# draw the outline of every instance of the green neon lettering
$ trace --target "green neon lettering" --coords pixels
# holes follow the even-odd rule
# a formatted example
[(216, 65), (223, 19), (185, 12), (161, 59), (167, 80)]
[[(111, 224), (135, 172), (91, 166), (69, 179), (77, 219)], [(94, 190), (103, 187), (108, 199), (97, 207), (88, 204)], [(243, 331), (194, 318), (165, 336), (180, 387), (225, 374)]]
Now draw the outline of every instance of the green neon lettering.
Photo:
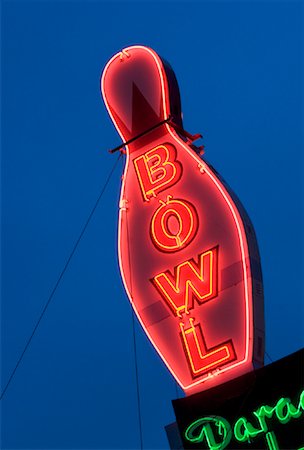
[[(236, 439), (240, 442), (250, 442), (250, 439), (255, 437), (259, 434), (268, 432), (268, 426), (266, 418), (271, 419), (275, 413), (276, 416), (280, 423), (284, 424), (289, 422), (292, 418), (297, 418), (301, 416), (304, 404), (304, 392), (303, 390), (300, 396), (298, 409), (294, 406), (289, 398), (281, 398), (273, 408), (267, 405), (262, 406), (252, 413), (258, 420), (260, 429), (256, 429), (246, 418), (242, 417), (235, 422), (234, 429), (234, 434)], [(269, 439), (275, 439), (274, 435), (267, 433), (270, 437)]]
[(205, 442), (208, 446), (209, 450), (221, 450), (225, 449), (230, 442), (232, 435), (231, 427), (228, 421), (223, 418), (219, 416), (214, 416), (212, 417), (205, 417), (197, 420), (189, 425), (185, 432), (185, 438), (189, 441), (194, 443)]
[(266, 433), (268, 430), (268, 426), (266, 420), (266, 418), (272, 418), (273, 415), (275, 411), (276, 407), (273, 407), (273, 408), (267, 405), (263, 405), (265, 406), (262, 406), (255, 411), (253, 413), (254, 416), (256, 416), (259, 422), (261, 429), (262, 432)]
[(234, 426), (234, 434), (237, 440), (241, 442), (251, 442), (251, 438), (253, 438), (259, 434), (263, 432), (263, 429), (256, 429), (250, 422), (249, 423), (245, 417), (240, 417), (237, 421)]
[(274, 433), (272, 432), (268, 432), (266, 435), (266, 439), (268, 447), (269, 450), (279, 450), (279, 448), (277, 440)]
[[(288, 423), (291, 419), (295, 419), (299, 418), (304, 410), (304, 390), (300, 393), (298, 407), (294, 406), (290, 399), (286, 397), (280, 398), (274, 407), (267, 405), (263, 405), (253, 412), (253, 416), (257, 419), (258, 427), (253, 426), (245, 417), (240, 417), (235, 423), (233, 429), (233, 434), (236, 440), (240, 442), (250, 442), (258, 435), (264, 432), (269, 450), (279, 450), (278, 443), (274, 432), (269, 431), (269, 419), (277, 418), (280, 423), (284, 424)], [(186, 440), (195, 443), (203, 442), (207, 443), (209, 450), (224, 450), (231, 441), (232, 434), (232, 430), (228, 421), (222, 417), (218, 416), (211, 417), (204, 417), (197, 420), (190, 424), (186, 430), (185, 435)], [(302, 446), (299, 450), (304, 450)]]
[(276, 415), (279, 421), (284, 424), (288, 422), (293, 418), (298, 418), (302, 413), (300, 407), (296, 408), (291, 402), (292, 401), (288, 398), (281, 398), (278, 402), (276, 406)]

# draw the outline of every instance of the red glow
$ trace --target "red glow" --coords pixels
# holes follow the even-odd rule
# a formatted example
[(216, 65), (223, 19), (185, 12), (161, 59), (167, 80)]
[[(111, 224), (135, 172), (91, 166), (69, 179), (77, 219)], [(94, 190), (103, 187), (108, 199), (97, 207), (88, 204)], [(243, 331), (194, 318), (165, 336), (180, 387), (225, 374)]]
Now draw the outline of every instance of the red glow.
[[(250, 223), (242, 208), (235, 203), (230, 192), (205, 161), (198, 156), (171, 125), (166, 123), (126, 146), (126, 162), (121, 191), (119, 222), (119, 262), (123, 281), (130, 301), (144, 330), (171, 373), (186, 392), (190, 393), (216, 385), (252, 369), (254, 360), (261, 364), (263, 359), (263, 329), (262, 288), (259, 270), (252, 272), (252, 264), (259, 268), (259, 258), (253, 230), (250, 236), (246, 231)], [(142, 46), (133, 46), (114, 56), (107, 65), (102, 75), (102, 93), (110, 115), (123, 140), (127, 140), (148, 129), (173, 114), (174, 100), (163, 61), (153, 50)], [(260, 346), (256, 345), (257, 336), (261, 339)]]
[(201, 253), (198, 258), (198, 264), (192, 259), (182, 263), (174, 268), (174, 276), (168, 270), (155, 276), (152, 281), (164, 300), (176, 315), (180, 316), (185, 313), (188, 314), (194, 307), (194, 298), (199, 305), (217, 296), (218, 289), (217, 286), (218, 277), (217, 268), (217, 247), (204, 253)]
[(168, 144), (166, 145), (160, 145), (134, 159), (133, 161), (144, 199), (144, 200), (148, 201), (151, 196), (155, 196), (160, 192), (174, 185), (179, 179), (181, 175), (181, 165), (176, 160), (176, 150), (172, 145)]
[(194, 318), (189, 318), (190, 326), (186, 327), (184, 323), (180, 323), (181, 335), (193, 376), (198, 376), (202, 374), (210, 372), (210, 370), (228, 363), (235, 360), (234, 348), (232, 342), (230, 341), (213, 348), (207, 349), (203, 334), (202, 329), (200, 324), (194, 324)]
[(198, 223), (197, 214), (195, 208), (188, 202), (177, 199), (174, 200), (169, 196), (166, 202), (160, 201), (161, 205), (154, 213), (151, 223), (151, 237), (154, 244), (158, 249), (167, 252), (172, 252), (180, 250), (188, 245), (195, 236), (198, 228)]

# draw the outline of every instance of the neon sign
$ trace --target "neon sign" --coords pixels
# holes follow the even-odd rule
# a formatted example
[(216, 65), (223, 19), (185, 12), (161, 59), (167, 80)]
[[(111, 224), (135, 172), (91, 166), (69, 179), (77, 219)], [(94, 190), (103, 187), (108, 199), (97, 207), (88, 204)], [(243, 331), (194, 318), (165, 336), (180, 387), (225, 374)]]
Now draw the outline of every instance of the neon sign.
[(263, 365), (264, 347), (263, 290), (258, 249), (252, 224), (243, 208), (232, 192), (209, 164), (200, 157), (201, 150), (192, 143), (199, 135), (192, 136), (183, 130), (178, 86), (172, 68), (148, 47), (132, 46), (113, 56), (104, 69), (101, 81), (102, 94), (109, 113), (125, 145), (126, 161), (121, 190), (118, 233), (119, 265), (126, 292), (140, 322), (150, 340), (172, 374), (187, 394), (209, 388)]
[[(271, 431), (271, 425), (274, 420), (278, 420), (281, 425), (286, 424), (291, 420), (300, 418), (304, 410), (304, 389), (300, 394), (298, 404), (294, 405), (290, 398), (281, 397), (274, 406), (264, 405), (252, 412), (253, 420), (249, 421), (246, 417), (241, 417), (236, 420), (233, 426), (224, 418), (219, 416), (204, 417), (194, 421), (187, 428), (185, 432), (185, 437), (187, 441), (194, 443), (201, 443), (206, 445), (204, 448), (211, 450), (224, 450), (229, 445), (231, 441), (246, 443), (250, 444), (257, 436), (261, 435), (265, 437), (265, 442), (268, 450), (279, 450), (280, 448), (275, 432)], [(303, 446), (298, 450), (303, 450)]]

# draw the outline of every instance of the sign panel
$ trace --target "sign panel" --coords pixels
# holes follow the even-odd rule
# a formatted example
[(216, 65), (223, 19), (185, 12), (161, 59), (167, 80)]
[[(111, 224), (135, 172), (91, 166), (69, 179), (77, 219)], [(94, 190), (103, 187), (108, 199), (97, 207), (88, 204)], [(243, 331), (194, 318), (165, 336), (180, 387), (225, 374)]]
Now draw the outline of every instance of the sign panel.
[(279, 450), (287, 449), (304, 450), (304, 372), (303, 367), (304, 351), (302, 350), (268, 366), (248, 374), (205, 392), (199, 393), (189, 397), (173, 401), (179, 432), (185, 449), (210, 450), (239, 449)]
[(208, 388), (228, 380), (263, 364), (264, 344), (263, 293), (259, 254), (252, 224), (239, 201), (217, 173), (200, 155), (200, 149), (192, 145), (195, 137), (183, 130), (178, 86), (172, 68), (152, 50), (142, 46), (134, 46), (125, 49), (110, 60), (104, 70), (101, 83), (103, 97), (110, 115), (122, 139), (126, 144), (126, 162), (121, 190), (118, 239), (120, 269), (124, 285), (131, 303), (141, 324), (158, 353), (181, 387), (188, 393)]

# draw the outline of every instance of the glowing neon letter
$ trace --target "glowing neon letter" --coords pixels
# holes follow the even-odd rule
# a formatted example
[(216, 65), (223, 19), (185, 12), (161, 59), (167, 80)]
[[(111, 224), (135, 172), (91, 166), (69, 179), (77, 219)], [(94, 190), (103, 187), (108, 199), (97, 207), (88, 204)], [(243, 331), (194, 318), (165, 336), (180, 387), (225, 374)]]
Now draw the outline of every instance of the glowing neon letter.
[(196, 210), (192, 204), (184, 200), (172, 199), (172, 197), (168, 196), (167, 203), (160, 201), (161, 205), (154, 214), (151, 223), (151, 233), (152, 241), (159, 250), (167, 252), (172, 252), (180, 250), (187, 246), (195, 236), (198, 228), (198, 222)]
[(280, 450), (278, 444), (275, 434), (272, 432), (270, 432), (266, 434), (266, 440), (268, 447), (269, 450)]
[(174, 268), (174, 277), (169, 270), (155, 276), (152, 280), (152, 282), (173, 312), (180, 317), (182, 313), (188, 313), (194, 306), (194, 298), (200, 303), (205, 302), (217, 296), (217, 261), (218, 247), (212, 249), (200, 254), (198, 258), (198, 264), (192, 259), (182, 263)]
[(170, 144), (160, 145), (140, 156), (134, 159), (135, 170), (138, 178), (142, 193), (145, 201), (149, 201), (149, 197), (156, 196), (159, 191), (160, 192), (175, 184), (180, 178), (182, 171), (181, 164), (176, 159), (176, 151), (174, 146)]
[[(202, 442), (208, 445), (209, 450), (221, 450), (225, 449), (230, 442), (232, 435), (231, 428), (229, 422), (222, 417), (218, 416), (213, 417), (206, 417), (199, 419), (194, 422), (186, 429), (185, 434), (185, 438), (189, 441), (193, 443), (198, 443)], [(215, 438), (220, 438), (220, 442), (218, 439)]]
[(225, 364), (235, 359), (235, 352), (231, 341), (226, 342), (216, 347), (209, 349), (207, 349), (200, 324), (194, 324), (194, 319), (190, 317), (190, 327), (186, 328), (184, 324), (180, 322), (181, 333), (183, 344), (185, 348), (188, 360), (190, 364), (191, 370), (194, 376), (200, 375), (205, 372), (211, 371), (220, 365)]

